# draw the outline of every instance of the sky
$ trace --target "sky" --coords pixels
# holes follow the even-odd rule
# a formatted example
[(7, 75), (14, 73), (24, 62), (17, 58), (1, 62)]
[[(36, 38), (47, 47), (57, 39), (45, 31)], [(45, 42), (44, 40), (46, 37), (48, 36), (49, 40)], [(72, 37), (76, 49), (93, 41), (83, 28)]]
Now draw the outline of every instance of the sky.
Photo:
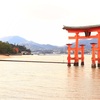
[(100, 24), (100, 5), (99, 0), (0, 0), (0, 39), (1, 37), (10, 36), (20, 36), (30, 41), (32, 41), (43, 44), (48, 44), (62, 46), (66, 44), (71, 42), (72, 41), (68, 39), (69, 33), (65, 30), (61, 29), (63, 28), (63, 25), (68, 26), (80, 26), (91, 25)]

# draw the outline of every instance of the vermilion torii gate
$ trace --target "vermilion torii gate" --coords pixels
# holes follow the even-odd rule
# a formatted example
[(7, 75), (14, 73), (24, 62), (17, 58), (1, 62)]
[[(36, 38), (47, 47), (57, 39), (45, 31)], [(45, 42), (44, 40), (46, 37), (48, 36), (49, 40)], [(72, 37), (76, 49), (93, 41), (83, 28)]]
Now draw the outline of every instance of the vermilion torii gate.
[[(78, 66), (79, 65), (79, 61), (81, 58), (81, 65), (84, 65), (84, 45), (81, 45), (81, 48), (78, 47), (79, 43), (78, 42), (79, 39), (83, 39), (96, 38), (98, 39), (98, 43), (96, 44), (99, 46), (95, 47), (96, 43), (91, 43), (92, 51), (92, 67), (96, 67), (96, 60), (98, 63), (98, 67), (100, 67), (100, 25), (89, 25), (91, 26), (87, 26), (75, 27), (65, 26), (62, 28), (66, 30), (70, 33), (75, 33), (75, 36), (69, 36), (69, 39), (75, 39), (76, 40), (75, 44), (75, 48), (71, 48), (71, 44), (67, 44), (68, 48), (68, 58), (67, 56), (68, 62), (68, 66), (70, 66), (71, 62), (69, 61), (74, 60), (74, 66)], [(73, 59), (70, 55), (70, 51), (73, 50), (74, 50), (74, 57)], [(78, 57), (78, 51), (81, 51), (81, 57)], [(97, 32), (97, 34), (96, 35), (92, 35), (91, 32)], [(96, 50), (97, 52), (97, 57), (96, 59), (95, 52)], [(80, 36), (79, 34), (84, 34), (84, 36)]]

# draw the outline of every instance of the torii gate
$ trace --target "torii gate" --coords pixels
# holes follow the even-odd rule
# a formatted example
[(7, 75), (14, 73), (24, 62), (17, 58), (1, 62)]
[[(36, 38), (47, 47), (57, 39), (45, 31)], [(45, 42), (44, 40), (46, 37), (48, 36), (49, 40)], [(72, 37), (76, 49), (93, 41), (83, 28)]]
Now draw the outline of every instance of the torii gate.
[[(99, 47), (95, 47), (96, 44), (95, 43), (91, 43), (92, 47), (92, 67), (96, 67), (96, 63), (95, 62), (97, 59), (98, 63), (98, 67), (100, 67), (100, 25), (89, 25), (91, 26), (87, 26), (75, 27), (65, 26), (62, 28), (66, 30), (70, 33), (75, 33), (75, 36), (69, 36), (69, 39), (75, 39), (76, 40), (75, 47), (76, 48), (71, 48), (71, 45), (69, 44), (67, 44), (68, 48), (68, 59), (67, 57), (68, 61), (68, 65), (69, 67), (71, 63), (70, 60), (74, 60), (74, 66), (78, 66), (79, 62), (79, 59), (83, 60), (81, 63), (81, 65), (84, 65), (84, 52), (83, 48), (84, 50), (84, 45), (80, 45), (83, 47), (81, 47), (82, 55), (80, 59), (78, 56), (78, 50), (79, 52), (80, 48), (78, 48), (78, 40), (81, 39), (82, 39), (97, 38), (98, 40), (98, 44), (97, 42), (98, 46)], [(71, 58), (70, 54), (70, 50), (74, 50), (75, 53), (74, 58)], [(91, 32), (97, 32), (97, 34), (95, 35), (91, 35)], [(79, 35), (80, 31), (82, 35), (83, 33), (84, 31), (84, 36), (81, 36)], [(97, 51), (97, 58), (95, 58), (95, 51)]]

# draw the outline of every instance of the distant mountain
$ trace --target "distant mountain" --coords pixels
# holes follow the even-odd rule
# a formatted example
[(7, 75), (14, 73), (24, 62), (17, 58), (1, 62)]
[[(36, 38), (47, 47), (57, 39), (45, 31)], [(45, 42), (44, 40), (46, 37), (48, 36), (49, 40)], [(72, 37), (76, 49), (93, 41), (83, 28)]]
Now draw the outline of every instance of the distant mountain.
[(65, 48), (67, 47), (61, 47), (55, 46), (48, 44), (41, 44), (31, 41), (29, 41), (21, 37), (17, 36), (7, 36), (9, 37), (0, 38), (1, 41), (6, 42), (13, 44), (24, 45), (24, 46), (32, 51), (36, 51), (37, 53), (37, 51), (42, 52), (49, 52), (47, 51), (52, 52), (66, 52)]
[[(43, 52), (41, 53), (48, 52), (52, 52), (61, 53), (65, 53), (67, 48), (67, 46), (66, 45), (61, 47), (55, 46), (48, 44), (41, 44), (31, 41), (29, 41), (21, 37), (17, 36), (7, 36), (9, 37), (0, 38), (1, 41), (6, 42), (13, 44), (23, 45), (27, 48), (34, 52)], [(85, 46), (85, 50), (91, 50), (91, 44), (89, 43), (97, 43), (97, 39), (83, 39), (79, 40), (79, 45), (82, 44), (86, 45)], [(75, 41), (73, 44), (72, 42), (72, 47), (76, 46), (75, 45)]]
[(6, 37), (0, 38), (0, 40), (4, 42), (8, 42), (14, 44), (19, 44), (27, 42), (27, 40), (21, 37), (17, 36), (10, 36)]
[[(91, 49), (91, 43), (97, 43), (98, 42), (97, 39), (80, 39), (79, 41), (79, 45), (83, 44), (85, 45), (85, 53), (90, 53)], [(72, 47), (75, 47), (75, 43), (76, 42), (72, 43)], [(80, 47), (81, 46), (79, 46), (79, 47)]]
[(85, 44), (85, 48), (90, 49), (91, 47), (91, 43), (97, 43), (98, 42), (97, 39), (88, 39), (90, 40), (85, 39), (84, 40), (80, 40), (79, 43), (80, 44)]
[[(85, 49), (91, 49), (91, 43), (97, 43), (97, 39), (82, 39), (80, 40), (79, 41), (79, 45), (82, 44), (86, 45), (85, 46)], [(72, 46), (74, 47), (75, 43), (74, 42)]]

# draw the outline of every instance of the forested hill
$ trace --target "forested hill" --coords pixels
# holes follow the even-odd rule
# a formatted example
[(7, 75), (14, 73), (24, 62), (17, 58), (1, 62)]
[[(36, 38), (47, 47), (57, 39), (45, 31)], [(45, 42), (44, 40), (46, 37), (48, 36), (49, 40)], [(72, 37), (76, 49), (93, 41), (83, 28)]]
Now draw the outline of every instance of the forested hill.
[(17, 54), (22, 52), (23, 51), (32, 52), (24, 46), (17, 45), (6, 43), (8, 42), (4, 42), (0, 41), (0, 54)]

